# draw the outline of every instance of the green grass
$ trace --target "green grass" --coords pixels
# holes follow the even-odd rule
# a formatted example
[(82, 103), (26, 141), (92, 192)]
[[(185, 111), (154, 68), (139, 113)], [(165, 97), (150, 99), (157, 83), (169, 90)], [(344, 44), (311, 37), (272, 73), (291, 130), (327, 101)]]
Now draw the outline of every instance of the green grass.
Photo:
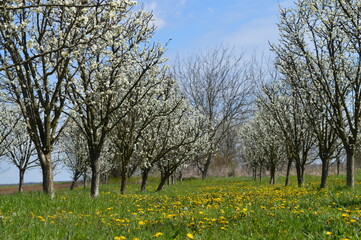
[[(319, 177), (307, 176), (305, 187), (299, 188), (294, 185), (284, 188), (282, 178), (277, 180), (281, 183), (273, 186), (267, 184), (267, 179), (261, 182), (255, 182), (248, 178), (213, 178), (205, 180), (187, 180), (165, 188), (163, 192), (155, 193), (155, 181), (148, 186), (149, 191), (145, 193), (138, 193), (137, 178), (127, 186), (127, 194), (120, 196), (117, 181), (113, 181), (111, 185), (101, 187), (100, 198), (92, 199), (89, 195), (89, 189), (78, 188), (73, 191), (64, 190), (58, 191), (54, 200), (50, 200), (45, 194), (37, 192), (0, 196), (0, 239), (161, 239), (245, 239), (361, 239), (361, 199), (360, 174), (356, 176), (357, 184), (354, 190), (344, 188), (344, 177), (330, 176), (329, 187), (322, 190), (318, 189)], [(290, 182), (295, 183), (293, 177)]]

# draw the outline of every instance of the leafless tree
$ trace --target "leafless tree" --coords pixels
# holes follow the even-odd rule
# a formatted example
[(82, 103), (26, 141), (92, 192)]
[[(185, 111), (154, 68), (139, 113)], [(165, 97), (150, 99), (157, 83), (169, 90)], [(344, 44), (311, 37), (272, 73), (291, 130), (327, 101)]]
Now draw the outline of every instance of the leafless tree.
[(89, 158), (86, 139), (82, 132), (76, 124), (70, 122), (63, 132), (59, 141), (59, 149), (62, 155), (62, 161), (65, 166), (72, 175), (72, 182), (70, 190), (74, 189), (76, 183), (81, 176), (85, 177), (84, 176), (89, 166)]
[(245, 59), (244, 54), (236, 55), (234, 49), (228, 47), (220, 46), (207, 51), (194, 54), (188, 58), (183, 60), (177, 59), (174, 69), (175, 75), (179, 80), (183, 90), (192, 105), (204, 115), (206, 116), (206, 128), (203, 130), (207, 132), (211, 144), (206, 157), (197, 161), (197, 165), (202, 174), (202, 179), (207, 177), (209, 167), (220, 144), (228, 132), (234, 130), (237, 125), (245, 118), (250, 109), (250, 102), (254, 84), (252, 72), (252, 62)]
[(6, 147), (6, 151), (4, 157), (12, 164), (18, 168), (19, 172), (19, 192), (23, 192), (24, 177), (27, 170), (38, 166), (37, 162), (38, 163), (34, 146), (28, 134), (24, 133), (26, 129), (24, 124), (20, 121), (20, 126), (13, 128), (11, 133), (7, 139), (8, 143)]
[(12, 140), (10, 135), (11, 135), (13, 131), (18, 125), (19, 121), (21, 121), (21, 117), (19, 116), (18, 112), (10, 102), (10, 104), (2, 101), (1, 99), (0, 104), (0, 157), (5, 154), (7, 147), (11, 144)]

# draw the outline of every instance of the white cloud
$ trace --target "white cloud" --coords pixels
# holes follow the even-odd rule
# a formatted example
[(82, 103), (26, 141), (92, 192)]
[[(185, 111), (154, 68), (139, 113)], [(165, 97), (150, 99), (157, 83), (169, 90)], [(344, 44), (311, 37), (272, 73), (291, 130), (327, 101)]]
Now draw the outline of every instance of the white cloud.
[(157, 29), (159, 29), (163, 28), (166, 24), (165, 20), (162, 18), (155, 16), (154, 17), (154, 23), (157, 27)]
[(292, 8), (294, 5), (294, 0), (284, 0), (279, 2), (276, 4), (272, 5), (264, 16), (252, 19), (246, 22), (242, 23), (236, 30), (229, 34), (225, 37), (224, 42), (228, 43), (234, 46), (239, 46), (248, 50), (253, 50), (268, 51), (270, 47), (269, 43), (277, 43), (279, 37), (279, 33), (277, 25), (278, 21), (278, 11), (279, 7), (286, 8)]
[(287, 8), (294, 7), (294, 5), (295, 5), (293, 0), (283, 0), (285, 1), (281, 1), (279, 2), (279, 6), (281, 6), (283, 8)]
[(267, 50), (269, 47), (269, 42), (275, 42), (278, 36), (278, 30), (276, 24), (276, 17), (269, 17), (265, 18), (260, 18), (254, 19), (249, 22), (242, 24), (237, 30), (225, 37), (224, 42), (225, 42), (231, 45), (237, 46), (241, 46), (241, 47), (249, 50), (254, 49), (263, 50)]
[(144, 8), (145, 11), (151, 12), (153, 13), (154, 23), (157, 27), (159, 29), (160, 29), (166, 25), (166, 21), (161, 17), (162, 15), (161, 10), (160, 12), (158, 6), (157, 2), (153, 1), (149, 3), (145, 3)]
[(178, 6), (182, 7), (186, 5), (187, 1), (188, 0), (179, 0), (177, 4)]

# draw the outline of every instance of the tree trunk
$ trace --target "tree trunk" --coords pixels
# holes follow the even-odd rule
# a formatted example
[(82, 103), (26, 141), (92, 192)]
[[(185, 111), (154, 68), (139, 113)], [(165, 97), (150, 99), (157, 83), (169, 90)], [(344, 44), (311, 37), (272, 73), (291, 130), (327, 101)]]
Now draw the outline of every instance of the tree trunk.
[(254, 166), (252, 169), (253, 180), (256, 181), (257, 179), (257, 166)]
[(338, 177), (340, 173), (340, 163), (341, 165), (340, 157), (337, 157), (336, 160), (337, 174)]
[(87, 174), (88, 173), (84, 172), (83, 186), (85, 189), (87, 186)]
[(176, 177), (174, 172), (171, 176), (171, 184), (174, 185), (175, 185), (175, 181)]
[(104, 185), (108, 185), (109, 182), (108, 173), (104, 173), (103, 175), (102, 173), (102, 177)]
[(212, 157), (212, 153), (209, 153), (207, 157), (207, 159), (202, 172), (202, 179), (205, 179), (207, 177), (210, 164), (211, 164)]
[(125, 193), (125, 190), (127, 182), (127, 173), (126, 168), (123, 168), (122, 166), (121, 176), (121, 180), (120, 193), (123, 194)]
[(347, 187), (353, 188), (354, 186), (354, 148), (353, 144), (349, 144), (352, 145), (347, 149), (346, 150), (347, 159), (346, 160), (346, 181)]
[(73, 190), (77, 181), (81, 175), (81, 174), (77, 169), (74, 174), (72, 184), (71, 182), (70, 190)]
[(290, 158), (288, 161), (286, 174), (285, 185), (286, 186), (290, 185), (289, 184), (290, 172), (292, 164), (292, 160)]
[(179, 173), (179, 177), (178, 179), (181, 183), (183, 180), (183, 173), (181, 170)]
[(142, 172), (142, 177), (141, 188), (141, 192), (144, 192), (146, 189), (147, 180), (149, 172), (150, 172), (150, 168), (145, 168), (147, 169), (143, 169)]
[(71, 190), (73, 190), (75, 186), (76, 181), (74, 178), (71, 184), (70, 189)]
[[(118, 178), (122, 177), (120, 175), (121, 171), (121, 167), (117, 165), (115, 166), (111, 169), (111, 174), (112, 178)], [(114, 161), (118, 161), (117, 157), (116, 159), (115, 157)]]
[(272, 164), (270, 168), (270, 182), (268, 183), (272, 184), (275, 184), (275, 173), (276, 169), (275, 165)]
[(91, 197), (93, 197), (95, 198), (99, 196), (100, 177), (100, 161), (99, 159), (100, 153), (93, 153), (95, 154), (91, 154), (90, 159), (91, 157), (91, 168), (92, 172), (91, 187)]
[(329, 160), (328, 158), (326, 159), (321, 159), (322, 161), (322, 170), (321, 181), (320, 188), (325, 188), (326, 186), (328, 174), (329, 166)]
[(304, 184), (305, 180), (305, 165), (301, 165), (301, 174), (302, 186)]
[(53, 173), (53, 169), (51, 157), (51, 152), (50, 152), (46, 154), (42, 153), (38, 154), (40, 159), (39, 159), (41, 164), (43, 179), (43, 184), (42, 182), (43, 190), (44, 192), (49, 195), (52, 200), (55, 196), (54, 187)]
[(302, 167), (300, 163), (296, 161), (296, 165), (297, 179), (298, 187), (301, 187), (303, 184), (303, 176), (302, 176), (303, 174)]
[(164, 186), (164, 185), (169, 177), (169, 174), (165, 174), (165, 172), (161, 178), (161, 180), (157, 188), (156, 192), (158, 192), (162, 190)]
[(263, 165), (261, 161), (261, 163), (259, 173), (259, 180), (261, 183), (262, 179), (262, 173)]
[(24, 181), (25, 169), (19, 169), (19, 186), (18, 190), (21, 194), (23, 191), (23, 185)]

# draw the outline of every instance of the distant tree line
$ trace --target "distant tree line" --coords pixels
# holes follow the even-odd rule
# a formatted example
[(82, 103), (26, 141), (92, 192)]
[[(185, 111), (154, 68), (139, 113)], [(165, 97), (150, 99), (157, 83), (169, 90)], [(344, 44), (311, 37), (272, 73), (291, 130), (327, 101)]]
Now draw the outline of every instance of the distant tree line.
[(354, 178), (355, 158), (358, 154), (360, 126), (361, 108), (361, 65), (360, 61), (361, 53), (361, 31), (360, 27), (361, 15), (361, 1), (351, 1), (336, 0), (328, 1), (300, 0), (295, 3), (295, 8), (280, 8), (280, 21), (278, 25), (280, 33), (280, 42), (271, 45), (271, 49), (276, 55), (274, 69), (270, 68), (266, 74), (270, 80), (263, 85), (256, 101), (256, 112), (254, 116), (241, 130), (244, 157), (255, 170), (267, 166), (271, 173), (271, 182), (273, 182), (275, 169), (286, 161), (287, 168), (286, 186), (289, 182), (290, 167), (294, 164), (296, 168), (298, 185), (303, 186), (305, 166), (317, 159), (322, 163), (321, 189), (326, 186), (330, 163), (336, 161), (339, 167), (340, 154), (344, 154), (346, 158), (346, 183), (347, 187), (353, 187), (355, 183)]

